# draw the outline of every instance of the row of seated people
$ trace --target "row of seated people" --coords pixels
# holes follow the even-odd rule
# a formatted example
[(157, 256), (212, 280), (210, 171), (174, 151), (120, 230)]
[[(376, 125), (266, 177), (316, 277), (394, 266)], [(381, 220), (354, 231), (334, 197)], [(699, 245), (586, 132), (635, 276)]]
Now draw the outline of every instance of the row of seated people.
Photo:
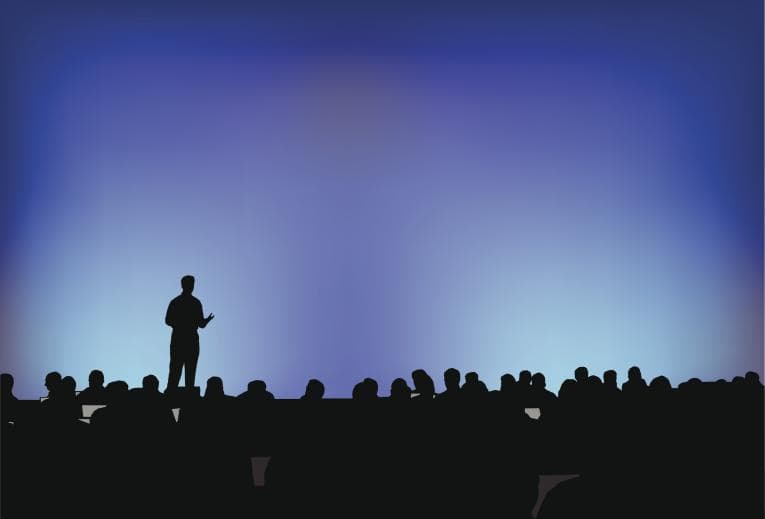
[[(556, 395), (546, 390), (543, 377), (525, 372), (518, 377), (504, 376), (499, 390), (491, 392), (477, 375), (447, 370), (444, 376), (445, 390), (437, 394), (432, 378), (421, 369), (412, 373), (412, 389), (402, 378), (393, 382), (389, 398), (379, 398), (377, 382), (368, 378), (356, 385), (351, 397), (362, 404), (332, 410), (330, 403), (304, 404), (323, 400), (324, 388), (320, 381), (311, 380), (301, 401), (275, 400), (262, 382), (254, 381), (240, 397), (227, 397), (220, 377), (210, 378), (203, 396), (184, 408), (176, 424), (155, 376), (145, 376), (142, 387), (131, 390), (120, 380), (105, 385), (105, 399), (91, 400), (76, 394), (72, 377), (48, 376), (49, 398), (37, 406), (51, 418), (25, 428), (22, 420), (9, 429), (6, 411), (13, 408), (12, 377), (3, 376), (3, 483), (5, 496), (20, 496), (32, 488), (46, 498), (32, 502), (11, 499), (7, 516), (96, 515), (215, 517), (288, 517), (304, 515), (331, 516), (455, 516), (488, 517), (496, 515), (529, 519), (536, 500), (540, 473), (581, 474), (552, 491), (542, 503), (536, 518), (577, 517), (700, 517), (712, 512), (718, 517), (762, 517), (762, 385), (755, 373), (709, 385), (692, 379), (675, 390), (660, 377), (647, 384), (636, 368), (620, 389), (610, 373), (601, 380), (580, 367)], [(545, 411), (537, 422), (520, 413), (482, 413), (488, 405), (508, 402), (566, 411), (565, 421), (547, 420), (552, 414)], [(252, 494), (252, 455), (269, 455), (263, 494)], [(93, 414), (90, 426), (76, 420), (82, 401), (108, 403)], [(273, 405), (258, 405), (248, 421), (238, 411), (249, 402), (275, 401)], [(670, 413), (658, 413), (656, 405), (679, 395), (684, 405), (672, 406)], [(601, 408), (615, 394), (617, 407), (630, 407), (630, 413), (618, 413), (614, 407)], [(542, 469), (538, 459), (548, 457), (557, 465), (551, 470)], [(96, 373), (90, 386), (103, 388), (103, 378)], [(81, 506), (82, 494), (98, 505)], [(571, 465), (560, 462), (573, 452)], [(450, 405), (453, 401), (470, 402), (468, 406)]]
[[(437, 394), (433, 380), (423, 369), (412, 371), (413, 389), (404, 378), (396, 378), (391, 384), (388, 398), (392, 400), (478, 400), (497, 397), (514, 399), (526, 406), (543, 408), (558, 399), (572, 402), (589, 395), (606, 394), (640, 395), (650, 393), (658, 394), (669, 393), (673, 387), (666, 376), (657, 376), (649, 384), (644, 380), (639, 367), (632, 367), (628, 372), (628, 378), (619, 389), (616, 370), (605, 371), (602, 378), (590, 374), (585, 366), (575, 369), (574, 378), (564, 380), (557, 395), (546, 388), (545, 376), (541, 373), (532, 374), (528, 370), (521, 371), (517, 380), (511, 373), (501, 376), (499, 389), (491, 392), (475, 372), (467, 373), (462, 384), (459, 370), (452, 368), (446, 370), (443, 375), (445, 390)], [(105, 378), (102, 371), (94, 370), (90, 373), (88, 386), (77, 393), (75, 379), (70, 376), (63, 377), (57, 372), (51, 372), (45, 378), (45, 384), (48, 394), (43, 400), (72, 400), (79, 404), (107, 404), (111, 390), (128, 387), (124, 381), (115, 381), (104, 387)], [(236, 397), (245, 401), (265, 401), (275, 399), (263, 380), (254, 380), (248, 384), (247, 390)], [(353, 387), (352, 400), (368, 401), (380, 398), (378, 382), (371, 378), (366, 378)], [(137, 396), (162, 397), (157, 376), (147, 375), (142, 382), (142, 387), (129, 390)], [(17, 400), (13, 393), (14, 379), (10, 373), (3, 373), (0, 377), (0, 387), (3, 403), (10, 405)], [(729, 384), (735, 388), (762, 388), (757, 372), (750, 371), (744, 376), (735, 376)], [(308, 381), (302, 400), (318, 400), (324, 398), (325, 388), (321, 381), (313, 379)], [(205, 398), (224, 396), (222, 378), (212, 376), (207, 382)], [(690, 388), (701, 384), (701, 379), (693, 378), (679, 385), (677, 389)], [(716, 382), (723, 387), (728, 383), (723, 378)]]

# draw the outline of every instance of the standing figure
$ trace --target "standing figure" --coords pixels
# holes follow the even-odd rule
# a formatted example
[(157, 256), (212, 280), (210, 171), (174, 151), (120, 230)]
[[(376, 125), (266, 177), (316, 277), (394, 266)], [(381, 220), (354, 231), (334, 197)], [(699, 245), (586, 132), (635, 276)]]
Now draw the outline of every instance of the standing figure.
[(198, 328), (205, 328), (214, 317), (212, 313), (205, 318), (203, 314), (202, 304), (196, 297), (192, 296), (195, 280), (193, 276), (188, 275), (181, 278), (182, 293), (171, 301), (168, 307), (165, 319), (165, 323), (173, 329), (171, 338), (170, 351), (170, 364), (167, 389), (171, 390), (177, 388), (180, 379), (181, 371), (185, 367), (185, 384), (187, 388), (194, 387), (194, 382), (199, 352), (199, 343)]

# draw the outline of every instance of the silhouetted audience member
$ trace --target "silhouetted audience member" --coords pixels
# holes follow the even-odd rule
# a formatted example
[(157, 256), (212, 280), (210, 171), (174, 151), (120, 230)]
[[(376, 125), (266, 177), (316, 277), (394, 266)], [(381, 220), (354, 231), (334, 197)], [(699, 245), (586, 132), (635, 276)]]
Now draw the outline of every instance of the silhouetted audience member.
[(484, 397), (488, 394), (488, 390), (484, 382), (482, 382), (476, 372), (468, 372), (465, 376), (465, 381), (461, 389), (463, 396), (467, 399), (476, 399)]
[(52, 395), (42, 403), (42, 408), (45, 418), (55, 422), (68, 423), (77, 420), (81, 414), (81, 406), (75, 399), (76, 383), (74, 378), (70, 376), (65, 376), (56, 385)]
[(558, 397), (561, 401), (565, 401), (567, 404), (572, 402), (575, 399), (576, 387), (577, 382), (573, 379), (565, 379), (562, 383), (559, 389), (558, 393)]
[(397, 378), (391, 383), (390, 394), (390, 399), (396, 401), (406, 401), (410, 400), (412, 391), (405, 380), (402, 378)]
[(581, 366), (577, 368), (576, 367), (574, 379), (579, 384), (584, 385), (586, 381), (589, 376), (588, 370), (585, 366)]
[(91, 425), (102, 428), (109, 429), (124, 429), (134, 418), (129, 401), (130, 392), (128, 384), (123, 381), (119, 380), (108, 383), (106, 386), (107, 406), (96, 410), (91, 417)]
[(461, 398), (461, 390), (460, 386), (461, 374), (456, 368), (450, 368), (445, 371), (443, 377), (445, 387), (445, 391), (437, 395), (437, 399), (450, 400), (455, 400)]
[(310, 379), (307, 384), (304, 395), (300, 398), (303, 400), (321, 400), (323, 397), (325, 392), (325, 388), (322, 382), (316, 379)]
[(377, 383), (374, 379), (366, 378), (364, 380), (354, 386), (352, 393), (352, 399), (364, 401), (377, 399), (378, 388), (379, 388)]
[(2, 422), (15, 421), (16, 410), (18, 399), (13, 394), (13, 390), (14, 380), (12, 375), (8, 373), (3, 373), (0, 377), (0, 387), (1, 395), (0, 404), (2, 412)]
[(604, 389), (611, 392), (619, 390), (617, 382), (617, 372), (614, 370), (608, 370), (603, 373), (603, 379)]
[(226, 396), (224, 390), (223, 382), (221, 378), (216, 376), (208, 378), (203, 398), (206, 400), (223, 400)]
[(633, 366), (628, 371), (628, 380), (623, 383), (622, 388), (622, 392), (627, 396), (637, 396), (643, 394), (647, 389), (647, 384), (643, 378), (640, 370), (637, 366)]
[(417, 393), (413, 399), (421, 401), (433, 399), (435, 394), (435, 385), (432, 378), (428, 375), (426, 371), (422, 369), (414, 370), (411, 375), (414, 386), (413, 393)]
[(670, 382), (668, 378), (664, 376), (657, 376), (650, 382), (649, 388), (653, 393), (658, 394), (658, 393), (665, 394), (670, 392), (672, 388)]
[(271, 392), (267, 391), (267, 384), (262, 380), (253, 380), (248, 385), (248, 390), (238, 395), (238, 398), (250, 402), (254, 402), (274, 400), (274, 396)]
[(46, 375), (45, 380), (45, 386), (48, 391), (48, 395), (49, 399), (55, 392), (62, 379), (60, 372), (52, 371)]
[(761, 383), (759, 374), (753, 371), (748, 371), (744, 377), (746, 384), (750, 387), (762, 389), (764, 384)]
[(542, 415), (549, 414), (551, 410), (555, 407), (555, 403), (557, 399), (555, 394), (546, 389), (546, 381), (544, 375), (541, 373), (535, 373), (532, 378), (531, 386), (529, 392), (529, 396), (526, 405), (533, 408), (540, 408)]
[(515, 391), (519, 402), (521, 406), (525, 406), (525, 401), (527, 396), (530, 389), (531, 379), (532, 375), (529, 370), (522, 370), (519, 374), (517, 382), (515, 385)]
[(104, 375), (102, 371), (95, 369), (90, 372), (88, 379), (89, 385), (77, 395), (77, 400), (82, 404), (102, 404), (106, 402), (106, 391), (104, 387)]

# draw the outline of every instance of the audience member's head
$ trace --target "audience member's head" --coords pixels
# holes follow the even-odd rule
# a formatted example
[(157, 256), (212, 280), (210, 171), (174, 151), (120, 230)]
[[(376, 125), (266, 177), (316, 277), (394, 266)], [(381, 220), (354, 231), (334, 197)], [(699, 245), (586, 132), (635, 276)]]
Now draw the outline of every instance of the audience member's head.
[(515, 377), (512, 374), (506, 373), (501, 376), (500, 383), (500, 391), (504, 391), (503, 392), (512, 390), (516, 383)]
[(628, 380), (634, 382), (639, 382), (642, 378), (642, 376), (640, 368), (636, 366), (634, 366), (628, 369)]
[(469, 372), (465, 374), (465, 384), (477, 384), (479, 381), (479, 377), (477, 373), (478, 372)]
[(455, 390), (459, 390), (461, 374), (456, 368), (448, 368), (444, 373), (444, 383), (447, 390), (451, 391)]
[(323, 398), (325, 391), (325, 387), (322, 382), (316, 379), (310, 379), (306, 386), (305, 392), (301, 399), (308, 400), (319, 400)]
[(581, 366), (575, 369), (575, 379), (577, 383), (582, 384), (586, 381), (589, 375), (587, 367)]
[(546, 381), (544, 375), (539, 372), (533, 375), (531, 381), (531, 387), (535, 389), (545, 389), (546, 385)]
[(45, 386), (49, 392), (49, 396), (53, 396), (57, 390), (62, 378), (61, 373), (53, 371), (46, 375), (45, 380)]
[(61, 391), (61, 396), (67, 397), (67, 398), (75, 396), (76, 388), (76, 383), (75, 379), (71, 376), (66, 376), (61, 379), (59, 386)]
[(658, 393), (665, 393), (671, 391), (671, 384), (668, 378), (664, 376), (657, 376), (650, 382), (649, 387), (653, 392)]
[(565, 399), (572, 396), (576, 388), (576, 381), (573, 379), (565, 379), (562, 383), (559, 389), (558, 394), (559, 398)]
[(9, 373), (3, 373), (0, 376), (0, 388), (2, 396), (5, 397), (12, 396), (12, 393), (14, 382), (13, 376)]
[(369, 378), (365, 378), (364, 380), (355, 385), (352, 394), (352, 399), (357, 400), (371, 400), (377, 398), (378, 386), (377, 382), (373, 379)]
[(125, 401), (129, 393), (129, 385), (124, 381), (119, 380), (108, 383), (105, 389), (107, 394), (107, 404), (119, 404)]
[(615, 370), (608, 370), (603, 373), (603, 381), (605, 386), (610, 389), (618, 389), (617, 382), (617, 374)]
[(414, 392), (419, 394), (419, 398), (424, 399), (432, 398), (435, 393), (435, 386), (432, 379), (424, 369), (418, 369), (413, 371), (411, 375), (414, 386)]
[(147, 393), (159, 393), (159, 381), (157, 377), (151, 374), (146, 376), (142, 380), (142, 389)]
[(222, 378), (215, 376), (208, 378), (204, 395), (204, 399), (219, 399), (225, 396)]
[(378, 394), (379, 386), (376, 380), (366, 377), (363, 382), (366, 388), (367, 394), (370, 398), (377, 398)]
[(104, 384), (105, 377), (102, 371), (95, 369), (90, 372), (88, 379), (89, 388), (96, 389), (102, 389)]
[(744, 377), (745, 382), (749, 385), (753, 387), (762, 387), (759, 374), (753, 371), (748, 371)]
[(524, 388), (530, 385), (531, 379), (531, 372), (527, 370), (522, 370), (519, 374), (517, 385)]
[(247, 391), (251, 393), (256, 394), (265, 392), (267, 387), (266, 383), (262, 380), (253, 380), (248, 383), (248, 387)]
[(411, 389), (403, 378), (396, 378), (391, 384), (390, 392), (390, 396), (391, 400), (409, 400), (411, 397)]

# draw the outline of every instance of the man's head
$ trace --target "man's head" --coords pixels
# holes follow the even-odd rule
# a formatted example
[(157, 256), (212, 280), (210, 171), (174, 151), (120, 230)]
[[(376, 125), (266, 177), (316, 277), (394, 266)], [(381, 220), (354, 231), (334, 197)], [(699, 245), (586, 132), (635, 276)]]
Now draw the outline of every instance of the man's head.
[(146, 375), (142, 380), (142, 388), (148, 392), (155, 393), (159, 391), (159, 381), (157, 377), (153, 375)]
[(316, 379), (310, 379), (307, 384), (305, 392), (304, 398), (309, 399), (321, 399), (325, 392), (325, 388), (322, 382)]
[(516, 382), (515, 377), (511, 374), (507, 373), (502, 375), (501, 379), (501, 383), (500, 390), (507, 391), (512, 389)]
[(55, 392), (62, 379), (61, 373), (54, 371), (47, 374), (45, 378), (45, 387), (48, 389), (49, 393)]
[(222, 398), (225, 394), (222, 379), (216, 376), (208, 378), (204, 398)]
[(477, 384), (479, 380), (479, 376), (478, 376), (477, 372), (467, 372), (465, 376), (465, 382), (468, 384)]
[(545, 389), (546, 385), (546, 381), (544, 375), (541, 373), (535, 373), (532, 377), (531, 382), (531, 386), (536, 389)]
[(604, 372), (603, 377), (604, 384), (610, 388), (617, 388), (617, 374), (615, 370), (608, 370)]
[(588, 375), (588, 370), (586, 367), (580, 366), (582, 367), (578, 367), (575, 371), (575, 380), (579, 383), (583, 383), (587, 380), (589, 373)]
[(98, 388), (98, 389), (102, 388), (105, 380), (103, 372), (99, 370), (92, 370), (89, 375), (89, 386), (92, 388)]
[(194, 289), (195, 279), (192, 275), (187, 275), (181, 278), (181, 283), (182, 289), (184, 293), (191, 294)]
[(447, 389), (459, 389), (460, 381), (460, 372), (455, 368), (448, 368), (444, 373), (444, 382)]

